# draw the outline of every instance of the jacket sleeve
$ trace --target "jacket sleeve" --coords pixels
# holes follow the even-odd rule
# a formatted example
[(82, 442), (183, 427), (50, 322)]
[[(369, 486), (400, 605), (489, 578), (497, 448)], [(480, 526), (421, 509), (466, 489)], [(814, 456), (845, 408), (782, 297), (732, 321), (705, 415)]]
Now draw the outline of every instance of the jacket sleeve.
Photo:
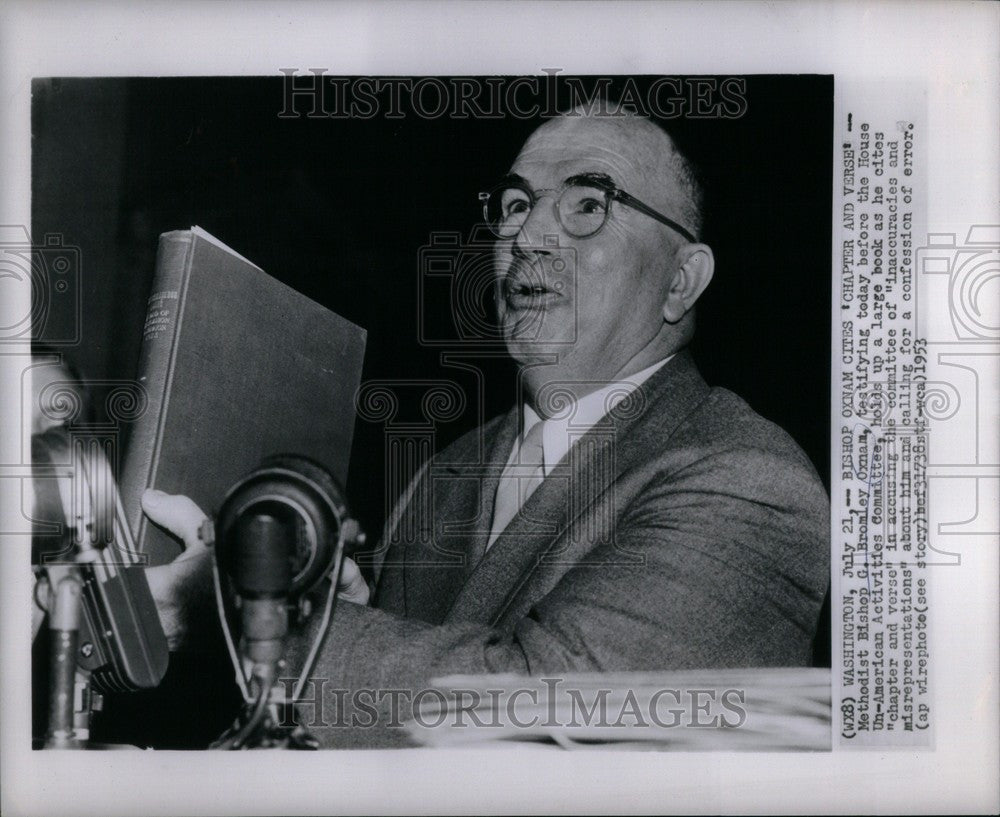
[[(401, 690), (393, 721), (407, 717), (407, 702), (435, 676), (459, 673), (512, 673), (533, 675), (569, 671), (623, 671), (806, 665), (829, 572), (828, 506), (825, 492), (807, 464), (757, 450), (719, 452), (650, 482), (621, 513), (612, 541), (595, 546), (584, 561), (568, 569), (547, 593), (511, 627), (502, 630), (477, 624), (433, 625), (350, 604), (340, 604), (314, 675), (332, 689), (358, 690)], [(337, 716), (352, 718), (346, 709)]]

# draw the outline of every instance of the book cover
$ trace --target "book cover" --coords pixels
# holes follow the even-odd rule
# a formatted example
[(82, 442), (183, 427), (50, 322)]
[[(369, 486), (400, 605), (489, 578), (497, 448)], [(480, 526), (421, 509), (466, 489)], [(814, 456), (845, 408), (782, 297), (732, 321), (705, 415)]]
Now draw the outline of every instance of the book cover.
[(141, 417), (135, 421), (125, 451), (120, 482), (125, 513), (139, 549), (153, 565), (168, 562), (180, 552), (181, 544), (146, 518), (141, 509), (141, 495), (148, 487), (189, 496), (209, 515), (221, 502), (228, 488), (266, 457), (277, 452), (307, 455), (327, 468), (342, 485), (346, 481), (355, 417), (354, 400), (361, 374), (366, 336), (365, 331), (272, 277), (197, 226), (189, 230), (164, 233), (160, 238), (153, 287), (148, 303), (137, 375), (149, 402)]

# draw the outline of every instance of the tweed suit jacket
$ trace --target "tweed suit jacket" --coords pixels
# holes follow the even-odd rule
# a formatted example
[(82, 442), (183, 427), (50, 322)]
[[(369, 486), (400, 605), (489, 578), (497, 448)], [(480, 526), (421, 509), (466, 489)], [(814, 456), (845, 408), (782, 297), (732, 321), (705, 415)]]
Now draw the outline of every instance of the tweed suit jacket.
[[(626, 671), (807, 665), (829, 574), (829, 500), (808, 458), (783, 430), (754, 413), (740, 398), (725, 390), (706, 386), (688, 352), (681, 352), (579, 439), (524, 504), (520, 513), (487, 551), (496, 486), (520, 427), (517, 406), (436, 454), (403, 501), (396, 524), (378, 548), (382, 563), (372, 607), (340, 603), (313, 674), (332, 689), (418, 690), (432, 677), (455, 673), (514, 673), (535, 675), (571, 671)], [(317, 729), (324, 745), (394, 745), (403, 740), (400, 729)], [(405, 698), (395, 720), (407, 715)]]

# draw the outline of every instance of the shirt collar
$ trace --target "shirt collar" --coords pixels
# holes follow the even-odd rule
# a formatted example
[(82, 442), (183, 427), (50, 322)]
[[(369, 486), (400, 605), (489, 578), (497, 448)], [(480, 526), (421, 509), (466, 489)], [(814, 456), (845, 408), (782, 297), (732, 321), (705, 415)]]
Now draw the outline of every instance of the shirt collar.
[(603, 417), (667, 363), (675, 355), (671, 355), (625, 379), (613, 382), (576, 400), (573, 409), (561, 412), (562, 416), (543, 420), (529, 404), (525, 403), (522, 408), (523, 427), (522, 434), (510, 456), (515, 455), (525, 434), (538, 422), (544, 423), (543, 434), (544, 469), (546, 477), (567, 453), (573, 442), (583, 436)]

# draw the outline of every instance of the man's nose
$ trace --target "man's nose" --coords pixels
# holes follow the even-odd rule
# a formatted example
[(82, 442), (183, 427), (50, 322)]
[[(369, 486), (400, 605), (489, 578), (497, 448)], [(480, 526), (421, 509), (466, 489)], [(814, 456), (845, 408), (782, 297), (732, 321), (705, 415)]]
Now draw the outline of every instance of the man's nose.
[(559, 246), (562, 230), (556, 212), (554, 199), (547, 195), (536, 201), (524, 223), (514, 239), (512, 250), (515, 255), (525, 257), (530, 254), (548, 255)]

